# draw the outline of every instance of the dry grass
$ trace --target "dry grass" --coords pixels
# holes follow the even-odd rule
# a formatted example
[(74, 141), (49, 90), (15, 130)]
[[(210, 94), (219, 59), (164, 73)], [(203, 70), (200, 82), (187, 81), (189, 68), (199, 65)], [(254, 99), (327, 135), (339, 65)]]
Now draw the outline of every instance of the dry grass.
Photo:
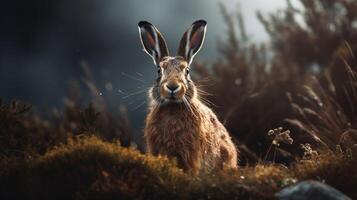
[(328, 184), (344, 192), (353, 199), (357, 198), (357, 193), (354, 188), (355, 188), (357, 177), (356, 173), (352, 173), (355, 171), (357, 164), (356, 156), (357, 154), (357, 150), (356, 145), (353, 149), (349, 149), (345, 152), (339, 151), (332, 152), (332, 151), (323, 152), (318, 156), (313, 159), (309, 160), (303, 160), (293, 165), (292, 170), (293, 175), (299, 179), (297, 180), (304, 180), (311, 179), (320, 181)]
[[(94, 101), (85, 109), (86, 102), (77, 83), (72, 84), (65, 102), (65, 112), (54, 111), (52, 120), (46, 121), (31, 112), (29, 105), (16, 101), (7, 104), (0, 101), (0, 199), (273, 199), (275, 192), (298, 181), (309, 179), (319, 180), (335, 187), (353, 198), (357, 198), (355, 187), (357, 183), (356, 169), (357, 163), (357, 63), (354, 56), (357, 52), (356, 1), (335, 0), (327, 1), (319, 0), (313, 1), (301, 0), (305, 11), (298, 11), (291, 4), (284, 10), (268, 16), (258, 15), (273, 41), (268, 45), (257, 45), (251, 42), (245, 32), (243, 15), (233, 16), (221, 7), (228, 29), (226, 42), (220, 43), (219, 48), (222, 56), (209, 68), (203, 63), (197, 63), (194, 67), (200, 90), (233, 136), (241, 152), (241, 167), (236, 171), (219, 171), (194, 177), (184, 173), (176, 167), (175, 162), (164, 157), (154, 157), (130, 148), (132, 132), (125, 108), (121, 106), (118, 113), (113, 113), (107, 99), (100, 95), (87, 64), (82, 62), (84, 74), (82, 80)], [(305, 26), (295, 19), (299, 14)], [(288, 131), (281, 128), (269, 130), (281, 126)]]
[(357, 197), (354, 187), (357, 182), (357, 177), (350, 173), (357, 164), (356, 154), (350, 153), (336, 153), (330, 152), (319, 155), (312, 160), (303, 160), (293, 165), (289, 168), (279, 164), (259, 164), (255, 166), (242, 167), (235, 171), (217, 171), (210, 174), (204, 174), (196, 178), (192, 177), (176, 167), (176, 163), (164, 157), (155, 157), (142, 154), (136, 150), (122, 147), (117, 143), (104, 142), (93, 135), (69, 140), (66, 145), (60, 145), (52, 149), (42, 156), (23, 162), (2, 164), (1, 169), (7, 169), (0, 174), (0, 196), (4, 199), (142, 199), (256, 199), (272, 199), (275, 193), (282, 188), (301, 180), (312, 179), (323, 181), (339, 189), (352, 197)]
[[(112, 105), (114, 101), (108, 96), (101, 95), (102, 93), (98, 88), (96, 82), (94, 81), (92, 73), (88, 64), (84, 61), (81, 61), (81, 66), (83, 73), (82, 82), (72, 82), (70, 85), (68, 94), (64, 101), (65, 109), (63, 113), (59, 114), (57, 124), (60, 124), (65, 130), (74, 134), (75, 135), (80, 135), (82, 134), (100, 132), (100, 136), (105, 139), (111, 141), (118, 138), (123, 146), (129, 146), (132, 141), (131, 135), (133, 131), (130, 124), (126, 107), (122, 105)], [(86, 95), (90, 95), (91, 102), (86, 102)], [(82, 108), (85, 107), (89, 104), (89, 106), (85, 109)], [(61, 113), (60, 111), (55, 113)]]
[(14, 167), (10, 165), (0, 167), (2, 168), (10, 168), (9, 172), (2, 174), (1, 183), (2, 195), (8, 198), (23, 199), (94, 199), (110, 198), (131, 199), (141, 197), (141, 199), (148, 198), (154, 199), (165, 198), (173, 198), (178, 195), (177, 190), (183, 190), (177, 186), (182, 186), (187, 184), (179, 184), (188, 180), (188, 176), (183, 173), (180, 169), (176, 168), (174, 163), (169, 161), (167, 158), (159, 157), (146, 156), (135, 150), (121, 147), (118, 143), (106, 143), (93, 136), (81, 138), (71, 139), (66, 144), (58, 146), (49, 151), (45, 154), (20, 165), (18, 164)]
[[(345, 147), (332, 151), (320, 150), (319, 153), (307, 145), (304, 146), (304, 155), (302, 159), (296, 158), (297, 162), (287, 166), (275, 163), (259, 161), (257, 165), (242, 166), (236, 171), (216, 171), (210, 174), (203, 174), (198, 177), (192, 177), (176, 167), (175, 162), (163, 157), (156, 157), (145, 155), (134, 149), (123, 147), (117, 142), (106, 142), (98, 138), (101, 134), (94, 126), (97, 113), (92, 107), (80, 112), (82, 117), (79, 126), (84, 128), (83, 134), (77, 135), (66, 133), (61, 129), (43, 121), (34, 115), (27, 113), (29, 107), (19, 102), (13, 102), (9, 104), (1, 104), (2, 128), (2, 141), (12, 141), (8, 143), (3, 143), (0, 164), (0, 198), (5, 199), (145, 199), (225, 199), (234, 197), (238, 199), (274, 199), (274, 193), (287, 186), (301, 180), (312, 179), (323, 181), (339, 189), (352, 197), (357, 196), (353, 188), (357, 181), (357, 177), (353, 177), (350, 172), (357, 166), (356, 157), (356, 146)], [(274, 136), (270, 141), (274, 148), (280, 148), (283, 142), (291, 144), (290, 132), (280, 129), (269, 131)]]
[(339, 62), (332, 65), (320, 79), (313, 77), (309, 79), (301, 94), (297, 94), (295, 100), (289, 95), (291, 105), (296, 114), (297, 118), (293, 119), (286, 119), (286, 121), (306, 136), (307, 135), (312, 143), (321, 148), (334, 149), (339, 145), (344, 149), (350, 148), (357, 143), (357, 122), (355, 105), (357, 105), (357, 78), (356, 65), (353, 65), (354, 59), (351, 55), (353, 55), (347, 43), (338, 53), (342, 58)]
[[(196, 79), (208, 80), (209, 84), (203, 83), (203, 89), (213, 95), (205, 97), (213, 104), (218, 116), (225, 124), (229, 131), (237, 140), (238, 147), (242, 153), (242, 164), (251, 163), (256, 163), (262, 160), (272, 142), (266, 133), (273, 127), (283, 127), (290, 130), (295, 142), (291, 145), (284, 145), (277, 150), (273, 161), (286, 164), (296, 161), (295, 156), (302, 156), (303, 151), (299, 150), (300, 144), (308, 142), (315, 147), (333, 149), (341, 141), (352, 141), (350, 145), (356, 143), (356, 88), (355, 74), (357, 65), (354, 56), (356, 52), (357, 42), (356, 38), (357, 32), (356, 24), (357, 16), (355, 10), (357, 6), (356, 1), (323, 0), (311, 1), (300, 0), (304, 10), (298, 10), (288, 1), (288, 7), (267, 15), (258, 13), (258, 17), (270, 36), (271, 42), (267, 45), (258, 45), (249, 40), (244, 25), (241, 13), (229, 13), (223, 8), (223, 15), (227, 25), (227, 39), (219, 45), (221, 57), (212, 63), (212, 68), (208, 67), (207, 63), (199, 63), (194, 68), (197, 74)], [(267, 159), (273, 160), (273, 155)], [(346, 145), (341, 144), (342, 148)], [(315, 102), (319, 100), (324, 102)]]

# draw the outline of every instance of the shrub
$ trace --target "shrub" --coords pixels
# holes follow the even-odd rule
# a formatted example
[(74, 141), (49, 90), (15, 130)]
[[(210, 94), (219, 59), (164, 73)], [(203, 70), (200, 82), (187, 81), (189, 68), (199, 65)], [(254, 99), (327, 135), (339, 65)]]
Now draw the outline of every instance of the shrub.
[[(350, 75), (344, 73), (355, 67), (356, 63), (353, 59), (346, 59), (343, 52), (348, 50), (348, 54), (352, 55), (356, 53), (357, 42), (356, 38), (357, 32), (356, 24), (357, 18), (355, 11), (357, 5), (355, 1), (345, 1), (333, 0), (329, 1), (317, 0), (313, 1), (301, 0), (302, 6), (301, 10), (296, 9), (288, 0), (288, 7), (268, 15), (257, 13), (258, 17), (267, 31), (271, 40), (268, 45), (258, 45), (251, 42), (245, 31), (242, 16), (238, 10), (237, 15), (232, 15), (223, 10), (223, 15), (228, 29), (226, 42), (220, 43), (219, 48), (221, 57), (212, 63), (212, 68), (208, 67), (207, 63), (198, 63), (196, 67), (197, 79), (208, 80), (209, 84), (201, 86), (212, 95), (205, 98), (215, 106), (215, 110), (230, 132), (237, 139), (238, 147), (242, 153), (242, 164), (258, 162), (268, 149), (270, 144), (270, 140), (265, 133), (271, 128), (280, 126), (292, 130), (292, 134), (296, 142), (292, 145), (278, 149), (276, 161), (282, 163), (290, 163), (297, 160), (293, 158), (303, 152), (299, 150), (300, 143), (308, 142), (321, 147), (315, 138), (324, 138), (329, 141), (328, 147), (333, 148), (337, 145), (341, 135), (353, 137), (355, 131), (348, 130), (348, 124), (353, 128), (356, 114), (354, 91), (351, 86), (356, 84), (344, 82)], [(324, 103), (329, 103), (331, 112), (327, 114), (305, 105), (307, 100), (306, 88), (310, 88), (316, 93), (328, 93)], [(318, 123), (307, 122), (296, 110), (297, 104)], [(312, 86), (311, 75), (315, 75), (315, 83), (319, 82), (319, 86)], [(351, 68), (342, 72), (344, 67)], [(336, 115), (330, 120), (334, 111)], [(347, 60), (344, 64), (341, 57)], [(344, 114), (336, 114), (339, 110)], [(290, 99), (285, 96), (290, 93)], [(350, 134), (343, 134), (346, 130)], [(234, 20), (238, 15), (238, 21)], [(332, 103), (330, 97), (334, 98)], [(236, 30), (240, 31), (238, 35)]]
[(56, 130), (51, 127), (49, 122), (40, 119), (36, 114), (29, 112), (31, 105), (15, 100), (10, 103), (6, 104), (0, 101), (0, 154), (7, 156), (20, 156), (22, 157), (33, 156), (38, 153), (44, 153), (48, 148), (65, 140), (66, 138), (66, 133), (61, 129)]

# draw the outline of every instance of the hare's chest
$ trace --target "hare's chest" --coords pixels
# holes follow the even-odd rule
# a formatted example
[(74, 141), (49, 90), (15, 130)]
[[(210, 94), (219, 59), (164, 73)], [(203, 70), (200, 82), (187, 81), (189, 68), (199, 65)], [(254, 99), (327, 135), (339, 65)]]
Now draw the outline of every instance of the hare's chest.
[(166, 135), (169, 137), (179, 138), (180, 136), (182, 137), (186, 135), (194, 135), (198, 134), (199, 130), (199, 123), (190, 117), (186, 117), (178, 115), (176, 116), (167, 116), (167, 115), (163, 117), (158, 117), (155, 123), (152, 125), (157, 127), (158, 132), (162, 132), (162, 134)]
[(186, 146), (190, 143), (195, 143), (199, 141), (200, 135), (200, 123), (192, 117), (188, 115), (183, 115), (179, 113), (173, 114), (175, 113), (156, 113), (148, 116), (147, 122), (145, 130), (146, 137), (148, 137), (155, 141), (155, 143), (159, 143), (163, 146), (178, 147), (182, 148), (182, 144)]

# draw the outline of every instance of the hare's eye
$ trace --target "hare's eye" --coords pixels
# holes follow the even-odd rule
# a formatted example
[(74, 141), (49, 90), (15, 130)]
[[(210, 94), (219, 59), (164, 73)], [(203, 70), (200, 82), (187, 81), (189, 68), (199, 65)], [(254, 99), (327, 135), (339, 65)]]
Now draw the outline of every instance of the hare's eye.
[(189, 73), (189, 69), (186, 70), (186, 75), (190, 74)]
[(161, 68), (158, 68), (158, 71), (157, 71), (160, 76), (161, 74)]

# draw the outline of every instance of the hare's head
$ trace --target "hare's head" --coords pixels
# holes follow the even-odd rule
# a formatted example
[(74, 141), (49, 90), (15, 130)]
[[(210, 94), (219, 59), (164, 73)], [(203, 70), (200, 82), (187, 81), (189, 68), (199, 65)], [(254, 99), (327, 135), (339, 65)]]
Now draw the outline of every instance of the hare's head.
[(158, 72), (158, 77), (154, 86), (150, 92), (150, 96), (156, 101), (160, 103), (186, 103), (196, 96), (196, 89), (194, 84), (190, 78), (189, 69), (190, 71), (190, 65), (194, 56), (200, 49), (203, 43), (206, 29), (206, 21), (202, 20), (198, 20), (192, 24), (190, 28), (184, 33), (179, 46), (177, 56), (169, 56), (169, 53), (166, 42), (160, 32), (151, 23), (144, 21), (139, 22), (139, 31), (142, 45), (146, 53), (152, 57), (153, 61), (157, 68)]

